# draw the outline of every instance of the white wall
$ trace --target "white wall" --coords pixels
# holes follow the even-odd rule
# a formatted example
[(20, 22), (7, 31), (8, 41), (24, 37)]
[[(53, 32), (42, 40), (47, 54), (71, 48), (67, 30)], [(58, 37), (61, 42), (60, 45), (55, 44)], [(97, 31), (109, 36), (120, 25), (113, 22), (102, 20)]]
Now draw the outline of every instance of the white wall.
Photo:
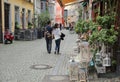
[(35, 0), (35, 13), (40, 14), (41, 12), (41, 0)]
[(78, 8), (80, 7), (81, 3), (77, 2), (75, 3), (74, 3), (66, 5), (64, 10), (67, 10), (68, 11), (68, 15), (66, 16), (68, 16), (67, 23), (68, 24), (71, 22), (77, 22), (79, 18)]
[(55, 0), (49, 0), (48, 11), (49, 9), (50, 16), (52, 20), (52, 22), (56, 23), (55, 22)]

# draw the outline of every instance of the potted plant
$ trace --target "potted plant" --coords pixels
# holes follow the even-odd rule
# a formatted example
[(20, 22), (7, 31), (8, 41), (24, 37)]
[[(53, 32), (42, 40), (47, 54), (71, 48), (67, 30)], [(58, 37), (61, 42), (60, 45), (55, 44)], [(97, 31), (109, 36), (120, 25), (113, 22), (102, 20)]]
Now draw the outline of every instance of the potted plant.
[(18, 22), (16, 21), (15, 20), (15, 25), (14, 38), (15, 40), (19, 40), (20, 34), (20, 26)]
[(16, 20), (15, 25), (15, 29), (20, 29), (20, 26), (18, 22)]
[(31, 22), (28, 22), (28, 29), (31, 29), (33, 25)]

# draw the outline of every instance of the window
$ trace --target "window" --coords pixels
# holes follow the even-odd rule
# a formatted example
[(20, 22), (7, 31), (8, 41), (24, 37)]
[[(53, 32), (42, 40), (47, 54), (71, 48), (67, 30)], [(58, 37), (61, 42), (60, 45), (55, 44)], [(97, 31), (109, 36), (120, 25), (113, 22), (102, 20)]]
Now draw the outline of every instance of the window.
[(41, 9), (43, 9), (43, 2), (41, 2)]
[(28, 22), (31, 22), (31, 12), (32, 11), (28, 10)]

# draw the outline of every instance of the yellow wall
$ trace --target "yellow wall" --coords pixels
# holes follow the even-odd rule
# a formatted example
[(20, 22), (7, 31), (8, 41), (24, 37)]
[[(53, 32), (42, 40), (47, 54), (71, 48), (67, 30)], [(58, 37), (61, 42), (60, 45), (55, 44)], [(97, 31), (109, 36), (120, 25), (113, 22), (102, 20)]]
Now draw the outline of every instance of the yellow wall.
[[(14, 32), (15, 24), (15, 6), (18, 6), (20, 10), (20, 16), (21, 18), (21, 14), (22, 8), (25, 8), (26, 13), (26, 17), (29, 9), (31, 11), (31, 15), (32, 17), (30, 18), (33, 18), (33, 3), (27, 2), (27, 0), (4, 0), (5, 2), (3, 3), (7, 3), (10, 4), (11, 16), (12, 16), (11, 19), (12, 23), (11, 21), (12, 29), (11, 27), (12, 31), (13, 32)], [(22, 29), (22, 22), (20, 25)], [(25, 27), (26, 29), (27, 27), (27, 23)], [(4, 9), (4, 4), (3, 7)], [(3, 11), (3, 13), (4, 13), (4, 12)], [(4, 18), (4, 17), (3, 16), (3, 18)], [(4, 22), (4, 19), (3, 20)], [(4, 27), (4, 24), (3, 25)]]
[(1, 0), (2, 10), (2, 31), (4, 34), (4, 6), (3, 3), (4, 5), (4, 0)]

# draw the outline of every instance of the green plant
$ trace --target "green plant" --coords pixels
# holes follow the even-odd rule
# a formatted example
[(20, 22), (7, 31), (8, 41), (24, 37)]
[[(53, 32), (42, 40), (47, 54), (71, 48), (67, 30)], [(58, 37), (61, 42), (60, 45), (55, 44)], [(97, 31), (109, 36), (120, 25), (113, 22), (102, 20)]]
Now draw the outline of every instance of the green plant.
[(103, 43), (107, 44), (112, 45), (117, 41), (117, 37), (118, 33), (117, 30), (116, 32), (114, 28), (109, 28), (111, 29), (102, 29), (99, 31), (94, 31), (90, 37), (89, 36), (89, 41), (92, 45), (93, 44), (97, 42)]
[(39, 16), (38, 14), (38, 25), (40, 29), (41, 27), (41, 29), (46, 26), (48, 21), (50, 21), (50, 15), (48, 11), (44, 11), (46, 12), (42, 12)]
[(92, 22), (90, 21), (79, 20), (76, 25), (75, 27), (75, 31), (79, 33), (83, 33), (81, 34), (86, 33), (88, 32), (90, 28), (89, 28), (92, 24)]
[(83, 12), (82, 8), (78, 8), (79, 17), (79, 21), (82, 17), (82, 10)]
[(100, 13), (100, 12), (99, 8), (92, 10), (96, 13)]
[(20, 29), (20, 26), (18, 22), (16, 20), (15, 25), (15, 29)]
[(111, 16), (108, 15), (104, 15), (106, 16), (98, 16), (96, 20), (96, 23), (101, 26), (101, 27), (105, 29), (108, 29), (112, 26), (110, 25), (114, 25), (115, 17), (114, 15), (109, 15)]
[(97, 17), (96, 24), (93, 25), (93, 27), (98, 27), (99, 26), (103, 29), (99, 30), (95, 29), (92, 33), (90, 37), (89, 36), (89, 41), (90, 43), (94, 43), (98, 42), (107, 44), (111, 45), (112, 43), (112, 45), (117, 41), (117, 37), (118, 33), (115, 29), (114, 22), (115, 19), (113, 15), (112, 16), (104, 15), (106, 16), (101, 16), (103, 17), (99, 16)]
[(75, 29), (76, 33), (81, 33), (82, 31), (82, 23), (81, 25), (82, 20), (79, 20), (75, 26)]
[(117, 62), (114, 58), (111, 63), (113, 65), (111, 66), (116, 66), (117, 64)]
[(31, 29), (33, 25), (31, 22), (28, 22), (28, 29)]

